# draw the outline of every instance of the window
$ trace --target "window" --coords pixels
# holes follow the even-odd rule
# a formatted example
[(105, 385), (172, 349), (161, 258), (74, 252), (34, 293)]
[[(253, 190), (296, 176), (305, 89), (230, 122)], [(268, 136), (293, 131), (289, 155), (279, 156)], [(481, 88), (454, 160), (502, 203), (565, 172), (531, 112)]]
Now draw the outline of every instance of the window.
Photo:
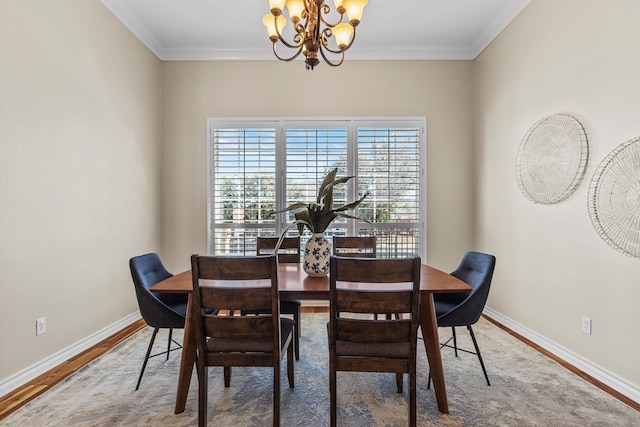
[(329, 170), (338, 167), (338, 176), (356, 176), (348, 184), (337, 187), (334, 193), (336, 205), (355, 200), (364, 192), (371, 192), (354, 214), (370, 222), (336, 219), (326, 233), (329, 238), (335, 235), (377, 235), (378, 256), (397, 256), (426, 255), (425, 240), (426, 180), (425, 176), (426, 120), (419, 119), (265, 120), (227, 120), (209, 119), (208, 126), (209, 251), (214, 254), (254, 255), (257, 235), (279, 235), (292, 220), (292, 213), (271, 214), (295, 202), (315, 200), (319, 184)]

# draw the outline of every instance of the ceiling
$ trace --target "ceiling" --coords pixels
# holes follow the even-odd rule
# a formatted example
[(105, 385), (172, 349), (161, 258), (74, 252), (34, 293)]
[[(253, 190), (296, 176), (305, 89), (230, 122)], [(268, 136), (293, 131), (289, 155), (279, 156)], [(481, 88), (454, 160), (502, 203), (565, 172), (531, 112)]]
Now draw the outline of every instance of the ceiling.
[[(371, 0), (365, 8), (354, 45), (346, 54), (347, 60), (474, 60), (504, 28), (526, 7), (530, 0)], [(106, 7), (162, 61), (262, 60), (275, 60), (262, 18), (269, 10), (269, 0), (100, 0)], [(279, 51), (284, 55), (287, 51), (283, 46)], [(333, 11), (334, 7), (332, 0), (328, 3)]]

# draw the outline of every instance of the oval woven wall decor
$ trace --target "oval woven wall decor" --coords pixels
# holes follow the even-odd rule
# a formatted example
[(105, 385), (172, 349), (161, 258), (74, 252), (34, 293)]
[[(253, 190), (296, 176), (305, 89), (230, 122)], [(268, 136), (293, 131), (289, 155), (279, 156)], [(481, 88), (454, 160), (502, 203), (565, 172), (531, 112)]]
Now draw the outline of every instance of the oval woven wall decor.
[(601, 162), (593, 176), (589, 189), (588, 206), (590, 217), (594, 227), (602, 239), (613, 248), (633, 257), (640, 257), (640, 136), (622, 144), (615, 149)]
[(525, 135), (518, 150), (516, 161), (516, 178), (520, 189), (524, 196), (535, 203), (550, 204), (559, 202), (567, 198), (575, 189), (584, 175), (588, 159), (588, 143), (586, 133), (581, 123), (572, 116), (565, 114), (555, 114), (541, 119), (530, 128)]

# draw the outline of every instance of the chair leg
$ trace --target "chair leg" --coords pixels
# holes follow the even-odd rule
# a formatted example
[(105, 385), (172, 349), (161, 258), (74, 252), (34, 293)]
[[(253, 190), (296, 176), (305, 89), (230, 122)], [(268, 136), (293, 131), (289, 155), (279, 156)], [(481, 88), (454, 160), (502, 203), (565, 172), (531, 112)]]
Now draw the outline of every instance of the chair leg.
[(478, 358), (486, 380), (487, 381), (487, 385), (489, 386), (491, 385), (486, 370), (481, 354), (480, 350), (478, 345), (473, 331), (471, 325), (468, 325), (467, 328), (469, 330)]
[(199, 391), (198, 406), (198, 423), (199, 427), (205, 427), (207, 423), (207, 409), (208, 401), (207, 403), (208, 389), (208, 367), (204, 366), (198, 366)]
[(415, 427), (417, 424), (417, 372), (414, 358), (413, 365), (410, 369), (409, 376), (410, 383), (409, 388), (409, 427)]
[(168, 340), (167, 351), (166, 359), (168, 362), (171, 349), (172, 335), (172, 328), (170, 328), (169, 331), (169, 336)]
[(300, 329), (300, 309), (298, 309), (294, 314), (294, 319), (295, 323), (294, 328), (294, 334), (293, 341), (295, 353), (295, 360), (299, 360), (300, 356), (299, 347), (299, 338), (301, 334)]
[(455, 329), (456, 328), (452, 326), (452, 334), (454, 346), (454, 349), (455, 357), (459, 357), (458, 356), (457, 339)]
[(223, 369), (224, 377), (224, 382), (226, 388), (230, 387), (231, 373), (231, 367), (229, 366), (225, 366)]
[(330, 427), (337, 427), (337, 399), (336, 392), (337, 394), (336, 377), (336, 372), (333, 366), (333, 362), (330, 362), (330, 374), (329, 378), (330, 386)]
[[(473, 354), (477, 354), (482, 369), (488, 386), (491, 386), (488, 376), (481, 354), (476, 338), (471, 325), (467, 325), (467, 328), (470, 333), (475, 350), (475, 353), (464, 349), (459, 349), (462, 351)], [(454, 344), (453, 348), (455, 352), (457, 358), (457, 349), (458, 351), (455, 332), (455, 327), (452, 327), (453, 333), (453, 337), (452, 337)], [(431, 376), (429, 371), (427, 389), (430, 389), (431, 380)]]
[(287, 373), (289, 385), (290, 388), (294, 388), (295, 384), (294, 375), (294, 353), (292, 348), (292, 344), (288, 347), (287, 352)]
[(159, 330), (159, 328), (154, 328), (154, 330), (148, 347), (139, 377), (137, 383), (135, 390), (137, 391), (139, 388), (143, 374), (145, 370), (151, 351), (157, 334)]
[(280, 427), (280, 386), (281, 388), (280, 379), (280, 371), (281, 361), (277, 359), (277, 363), (274, 365), (273, 406), (273, 427)]
[(397, 388), (397, 392), (401, 394), (403, 391), (403, 373), (396, 373), (396, 380)]

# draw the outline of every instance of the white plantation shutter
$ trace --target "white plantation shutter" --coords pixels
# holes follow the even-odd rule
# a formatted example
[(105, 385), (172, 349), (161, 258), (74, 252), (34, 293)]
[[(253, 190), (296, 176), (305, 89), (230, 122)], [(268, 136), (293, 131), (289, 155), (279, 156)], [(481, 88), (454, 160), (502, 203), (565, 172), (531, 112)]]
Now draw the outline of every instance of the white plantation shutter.
[(421, 127), (408, 125), (402, 127), (396, 126), (374, 127), (365, 126), (357, 128), (357, 149), (358, 167), (357, 171), (359, 192), (369, 191), (370, 195), (358, 208), (358, 216), (369, 220), (372, 224), (358, 222), (358, 235), (376, 235), (379, 256), (397, 257), (420, 255), (421, 203), (420, 193), (421, 177), (420, 148), (421, 144)]
[[(369, 195), (354, 214), (371, 222), (336, 219), (325, 235), (377, 235), (379, 257), (425, 255), (424, 219), (426, 201), (424, 159), (426, 148), (424, 119), (312, 120), (238, 120), (230, 121), (209, 119), (209, 249), (212, 254), (255, 254), (255, 238), (259, 235), (278, 235), (294, 219), (291, 213), (268, 215), (272, 210), (281, 210), (295, 202), (311, 202), (316, 200), (318, 188), (328, 171), (338, 167), (338, 177), (350, 175), (357, 176), (346, 185), (339, 185), (334, 192), (334, 203), (338, 205), (353, 201), (368, 191)], [(293, 227), (288, 234), (298, 234)]]
[(254, 255), (256, 251), (256, 236), (261, 235), (275, 235), (275, 218), (268, 214), (276, 208), (276, 131), (275, 127), (220, 127), (212, 130), (211, 135), (212, 157), (210, 177), (210, 194), (212, 217), (213, 253), (218, 254)]
[[(316, 201), (318, 189), (327, 173), (337, 167), (339, 176), (345, 176), (347, 171), (348, 123), (342, 123), (342, 128), (336, 123), (316, 123), (314, 127), (309, 126), (301, 127), (295, 123), (285, 129), (286, 149), (286, 206), (296, 202), (307, 202)], [(346, 203), (346, 191), (345, 186), (337, 186), (334, 191), (334, 205), (340, 205)], [(332, 228), (340, 225), (340, 221), (336, 220), (332, 224)], [(287, 223), (293, 220), (293, 215), (289, 214), (287, 219)], [(344, 228), (344, 220), (341, 224)], [(330, 236), (330, 230), (326, 231)]]

